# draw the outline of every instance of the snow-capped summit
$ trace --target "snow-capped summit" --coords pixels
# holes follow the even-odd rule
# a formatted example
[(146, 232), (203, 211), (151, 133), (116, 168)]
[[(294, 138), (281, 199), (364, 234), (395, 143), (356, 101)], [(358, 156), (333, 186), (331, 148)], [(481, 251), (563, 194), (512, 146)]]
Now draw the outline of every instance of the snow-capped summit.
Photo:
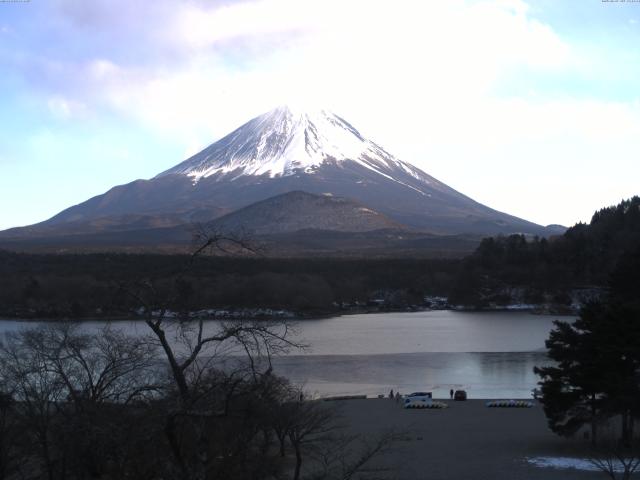
[(159, 175), (182, 174), (191, 177), (195, 183), (201, 179), (216, 176), (266, 175), (271, 178), (292, 175), (298, 172), (313, 174), (324, 162), (339, 163), (345, 161), (352, 161), (387, 178), (396, 169), (400, 169), (429, 184), (429, 179), (414, 167), (397, 159), (375, 143), (365, 138), (350, 124), (338, 115), (324, 109), (303, 110), (288, 106), (282, 106), (253, 119), (199, 153)]
[[(545, 235), (546, 228), (487, 207), (462, 194), (410, 164), (398, 159), (364, 136), (345, 119), (326, 110), (293, 108), (289, 106), (277, 108), (251, 120), (197, 154), (149, 180), (138, 180), (111, 189), (78, 205), (69, 208), (39, 225), (7, 233), (3, 235), (34, 235), (134, 231), (147, 232), (139, 238), (153, 239), (152, 229), (180, 227), (195, 222), (205, 222), (225, 218), (221, 225), (239, 225), (257, 231), (279, 231), (286, 226), (310, 230), (327, 228), (337, 231), (365, 232), (375, 227), (405, 228), (430, 234), (490, 234), (519, 232)], [(343, 201), (326, 201), (326, 194)]]

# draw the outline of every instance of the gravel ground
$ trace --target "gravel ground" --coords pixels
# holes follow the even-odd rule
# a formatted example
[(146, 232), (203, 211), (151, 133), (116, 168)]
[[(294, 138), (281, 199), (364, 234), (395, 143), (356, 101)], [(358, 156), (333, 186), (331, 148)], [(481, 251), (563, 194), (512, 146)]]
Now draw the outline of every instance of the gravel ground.
[(394, 401), (386, 399), (368, 399), (364, 400), (344, 400), (334, 402), (343, 416), (341, 421), (349, 431), (371, 438), (391, 428), (406, 433), (384, 457), (378, 458), (377, 463), (393, 469), (393, 478), (414, 480), (429, 479), (437, 480), (492, 479), (526, 480), (549, 479), (605, 479), (604, 473), (575, 470), (535, 467), (527, 462), (526, 458), (547, 456), (568, 457), (584, 457), (588, 449), (588, 442), (581, 440), (569, 440), (558, 437), (548, 429), (542, 407), (537, 404), (532, 408), (487, 408), (484, 400), (469, 400), (465, 402), (444, 401), (450, 408), (439, 410), (406, 410)]

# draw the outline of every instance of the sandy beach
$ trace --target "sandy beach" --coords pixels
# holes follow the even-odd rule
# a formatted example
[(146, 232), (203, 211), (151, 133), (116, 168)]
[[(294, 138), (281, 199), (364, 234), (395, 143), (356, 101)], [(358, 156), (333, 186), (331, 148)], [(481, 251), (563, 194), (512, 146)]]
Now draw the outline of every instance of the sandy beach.
[(566, 469), (544, 468), (531, 465), (525, 458), (549, 456), (560, 457), (584, 457), (588, 451), (588, 442), (583, 440), (569, 440), (558, 437), (548, 429), (542, 407), (537, 404), (532, 408), (487, 408), (484, 400), (469, 400), (464, 402), (444, 401), (450, 408), (439, 410), (406, 410), (394, 401), (387, 399), (334, 401), (342, 416), (342, 421), (350, 432), (370, 437), (392, 428), (407, 433), (378, 463), (394, 470), (393, 478), (402, 479), (460, 480), (469, 479), (513, 480), (562, 479), (592, 479), (605, 478), (603, 473)]

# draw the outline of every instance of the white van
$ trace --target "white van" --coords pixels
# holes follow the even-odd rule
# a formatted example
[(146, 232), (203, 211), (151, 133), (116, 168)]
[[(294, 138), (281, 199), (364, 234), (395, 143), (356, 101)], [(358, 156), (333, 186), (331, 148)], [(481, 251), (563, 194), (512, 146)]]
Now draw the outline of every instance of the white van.
[(409, 404), (432, 404), (432, 392), (415, 392), (405, 396), (404, 401), (405, 406)]

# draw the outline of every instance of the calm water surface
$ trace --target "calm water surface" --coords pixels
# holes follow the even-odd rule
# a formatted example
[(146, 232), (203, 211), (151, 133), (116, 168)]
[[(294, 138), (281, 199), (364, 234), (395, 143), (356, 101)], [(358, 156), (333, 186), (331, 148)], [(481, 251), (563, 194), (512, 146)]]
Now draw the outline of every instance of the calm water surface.
[[(298, 339), (310, 345), (309, 349), (303, 352), (295, 352), (274, 362), (277, 373), (289, 377), (293, 382), (304, 385), (309, 392), (322, 396), (341, 394), (362, 394), (375, 395), (388, 392), (391, 388), (405, 393), (418, 390), (431, 390), (437, 398), (448, 396), (449, 389), (465, 388), (471, 398), (528, 398), (537, 381), (532, 371), (534, 366), (548, 363), (545, 352), (544, 343), (556, 317), (537, 315), (521, 312), (471, 312), (431, 311), (427, 312), (352, 315), (316, 320), (306, 320), (298, 323)], [(132, 334), (146, 334), (148, 329), (141, 321), (119, 321), (112, 324)], [(0, 333), (36, 326), (40, 323), (0, 320)], [(84, 322), (81, 328), (87, 331), (95, 331), (103, 326), (105, 322)], [(207, 324), (213, 330), (218, 322), (212, 321)]]

